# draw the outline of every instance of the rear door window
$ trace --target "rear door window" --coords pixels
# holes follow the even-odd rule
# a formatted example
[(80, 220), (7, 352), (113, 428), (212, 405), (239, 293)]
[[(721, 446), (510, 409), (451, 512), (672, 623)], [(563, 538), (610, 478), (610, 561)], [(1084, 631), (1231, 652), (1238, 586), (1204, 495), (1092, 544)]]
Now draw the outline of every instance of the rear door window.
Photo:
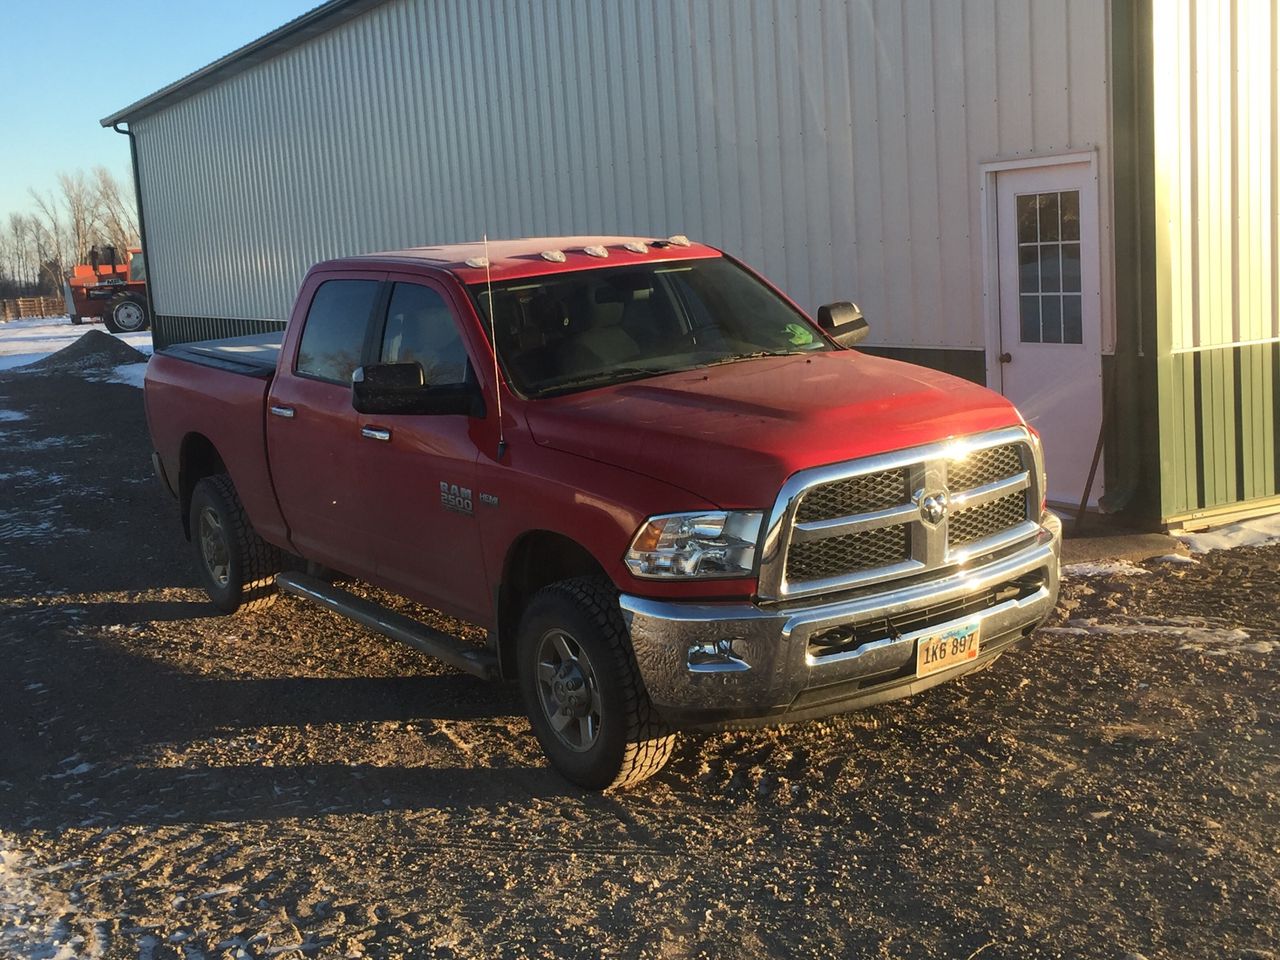
[(375, 280), (332, 280), (324, 283), (317, 289), (308, 312), (295, 365), (297, 375), (349, 386), (354, 371), (360, 364), (367, 327), (381, 285)]

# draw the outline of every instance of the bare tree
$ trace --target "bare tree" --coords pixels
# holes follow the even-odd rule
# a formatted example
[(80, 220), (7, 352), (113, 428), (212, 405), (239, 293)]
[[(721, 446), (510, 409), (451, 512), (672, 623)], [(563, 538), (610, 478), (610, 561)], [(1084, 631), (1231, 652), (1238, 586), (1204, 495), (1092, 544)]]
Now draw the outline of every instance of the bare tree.
[(12, 213), (0, 234), (0, 282), (7, 279), (9, 287), (55, 292), (61, 289), (64, 278), (75, 264), (87, 261), (90, 247), (107, 242), (115, 247), (121, 262), (125, 260), (127, 248), (137, 245), (139, 232), (133, 197), (105, 167), (96, 167), (89, 176), (82, 171), (58, 173), (56, 191), (27, 190), (34, 205), (31, 214)]
[(65, 274), (73, 263), (75, 254), (69, 251), (69, 232), (66, 226), (66, 218), (54, 193), (41, 194), (30, 188), (29, 193), (35, 205), (36, 211), (29, 219), (32, 228), (30, 241), (40, 273), (38, 280), (41, 287), (55, 290), (60, 288)]
[(57, 175), (67, 232), (66, 239), (71, 256), (75, 258), (75, 262), (81, 262), (87, 255), (90, 248), (100, 240), (99, 198), (96, 183), (90, 180), (82, 170), (73, 173), (61, 172)]
[(97, 166), (93, 172), (97, 211), (100, 231), (106, 241), (117, 249), (122, 260), (128, 247), (137, 246), (139, 233), (136, 211), (131, 191), (126, 191), (118, 179), (103, 166)]

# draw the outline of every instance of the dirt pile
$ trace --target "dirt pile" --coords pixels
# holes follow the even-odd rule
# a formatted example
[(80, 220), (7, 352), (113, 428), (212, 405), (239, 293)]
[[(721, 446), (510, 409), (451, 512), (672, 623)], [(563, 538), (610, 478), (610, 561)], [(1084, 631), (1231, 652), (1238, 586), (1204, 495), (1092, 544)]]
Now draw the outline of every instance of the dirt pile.
[(99, 330), (90, 330), (73, 343), (42, 359), (18, 368), (22, 370), (57, 372), (73, 372), (91, 370), (110, 370), (119, 365), (146, 362), (147, 356), (116, 337)]

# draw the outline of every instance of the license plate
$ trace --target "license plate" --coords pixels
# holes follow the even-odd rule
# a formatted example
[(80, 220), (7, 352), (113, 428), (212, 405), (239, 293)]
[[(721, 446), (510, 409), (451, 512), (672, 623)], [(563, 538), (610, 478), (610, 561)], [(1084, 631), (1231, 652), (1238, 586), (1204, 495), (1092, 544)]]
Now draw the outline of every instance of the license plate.
[(921, 637), (917, 645), (917, 677), (923, 677), (976, 659), (979, 653), (980, 637), (980, 623), (973, 622)]

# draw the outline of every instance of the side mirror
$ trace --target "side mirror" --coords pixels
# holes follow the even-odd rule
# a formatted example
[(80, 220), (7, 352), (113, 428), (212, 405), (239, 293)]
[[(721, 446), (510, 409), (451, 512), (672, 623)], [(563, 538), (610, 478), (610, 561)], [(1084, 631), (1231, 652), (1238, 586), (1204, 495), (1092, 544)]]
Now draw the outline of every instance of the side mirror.
[(472, 382), (433, 386), (427, 385), (421, 364), (414, 362), (375, 364), (359, 368), (352, 375), (352, 405), (357, 412), (368, 414), (406, 415), (437, 415), (458, 414), (482, 418), (486, 412), (479, 386)]
[(840, 301), (819, 307), (817, 317), (819, 326), (841, 345), (850, 347), (866, 338), (869, 333), (869, 325), (858, 306), (852, 302)]

